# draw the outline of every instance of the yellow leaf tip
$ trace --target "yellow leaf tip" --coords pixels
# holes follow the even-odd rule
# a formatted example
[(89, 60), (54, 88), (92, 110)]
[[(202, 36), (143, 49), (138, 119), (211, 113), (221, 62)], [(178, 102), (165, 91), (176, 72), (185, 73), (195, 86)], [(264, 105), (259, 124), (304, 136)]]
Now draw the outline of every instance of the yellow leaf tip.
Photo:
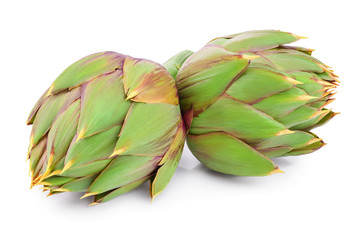
[(138, 90), (134, 89), (134, 90), (128, 92), (125, 100), (129, 100), (129, 99), (133, 98), (140, 93)]
[(253, 54), (243, 54), (242, 53), (241, 58), (248, 60), (253, 60), (260, 57), (260, 56)]
[(301, 36), (294, 34), (290, 34), (293, 35), (295, 38), (300, 39), (307, 39), (308, 37)]
[(43, 186), (47, 185), (51, 185), (49, 182), (41, 181), (38, 182), (34, 185), (45, 185)]
[(54, 88), (54, 83), (53, 83), (48, 90), (45, 96), (43, 97), (47, 97), (51, 95)]
[(285, 79), (289, 82), (296, 85), (301, 84), (305, 84), (302, 82), (298, 81), (293, 78), (289, 77), (286, 76)]
[(295, 99), (302, 101), (307, 101), (311, 100), (318, 99), (318, 97), (316, 97), (308, 95), (303, 95), (299, 96)]
[(53, 192), (49, 192), (49, 194), (45, 197), (48, 197), (54, 194)]
[(286, 135), (287, 134), (291, 134), (295, 132), (296, 131), (288, 130), (290, 129), (286, 129), (284, 130), (283, 130), (277, 133), (276, 136)]
[(81, 199), (91, 196), (98, 194), (99, 193), (93, 192), (89, 192), (91, 193), (86, 193), (81, 197), (79, 198)]
[(83, 128), (78, 132), (76, 141), (74, 142), (76, 143), (80, 140), (85, 136), (86, 130)]
[(331, 110), (329, 109), (325, 109), (327, 110), (321, 110), (316, 112), (309, 117), (312, 118), (319, 116), (323, 116), (322, 117), (328, 114)]
[(311, 139), (311, 140), (307, 142), (307, 145), (310, 145), (317, 142), (322, 141), (322, 139), (320, 138), (313, 138), (315, 139)]
[(63, 188), (59, 188), (52, 191), (56, 192), (70, 192), (70, 190)]
[(71, 167), (74, 163), (74, 160), (71, 160), (67, 163), (66, 163), (62, 170), (60, 174), (64, 173), (66, 171), (71, 168)]
[(278, 173), (285, 173), (285, 172), (281, 170), (277, 167), (278, 168), (276, 168), (272, 171), (271, 171), (269, 175), (275, 174)]
[(115, 150), (114, 151), (109, 157), (109, 158), (119, 155), (127, 150), (127, 147), (123, 147)]

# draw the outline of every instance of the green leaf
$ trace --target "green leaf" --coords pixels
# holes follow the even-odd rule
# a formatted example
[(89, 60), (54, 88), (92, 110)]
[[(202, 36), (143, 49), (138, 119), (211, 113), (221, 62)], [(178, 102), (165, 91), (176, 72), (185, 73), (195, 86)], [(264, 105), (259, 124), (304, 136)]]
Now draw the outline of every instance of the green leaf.
[(60, 175), (64, 176), (81, 177), (83, 177), (88, 176), (94, 174), (99, 173), (104, 170), (106, 166), (110, 163), (112, 159), (110, 158), (108, 159), (100, 160), (96, 160), (76, 167), (76, 166), (71, 168), (67, 170), (63, 173)]
[(155, 197), (162, 192), (169, 182), (173, 175), (177, 167), (182, 154), (183, 147), (185, 142), (185, 134), (186, 136), (184, 124), (182, 122), (179, 126), (178, 130), (173, 142), (166, 153), (162, 159), (160, 163), (161, 167), (158, 170), (154, 178), (151, 182), (150, 187), (150, 194), (153, 199)]
[(304, 54), (297, 54), (281, 53), (274, 51), (270, 51), (270, 52), (264, 55), (267, 59), (268, 59), (279, 68), (285, 72), (302, 71), (321, 73), (324, 72), (322, 64), (312, 57)]
[(308, 95), (303, 89), (293, 88), (288, 90), (284, 91), (266, 98), (263, 100), (253, 105), (257, 109), (277, 119), (282, 117), (288, 114), (292, 111), (299, 107), (304, 105), (309, 102), (314, 101), (315, 97)]
[(153, 173), (157, 168), (160, 158), (158, 157), (149, 157), (130, 155), (120, 156), (112, 160), (112, 161), (96, 179), (90, 187), (87, 193), (101, 193), (117, 188), (124, 186), (133, 182), (137, 180), (145, 177)]
[(204, 109), (215, 101), (220, 96), (224, 93), (230, 84), (238, 78), (240, 74), (244, 71), (250, 62), (248, 59), (244, 59), (242, 55), (232, 53), (220, 47), (214, 46), (207, 46), (190, 56), (181, 68), (176, 79), (177, 85), (179, 89), (180, 100), (182, 111), (185, 111), (193, 107), (196, 113)]
[(252, 106), (234, 99), (224, 96), (203, 112), (193, 119), (189, 134), (195, 134), (195, 135), (217, 131), (228, 132), (242, 139), (246, 139), (248, 141), (252, 141), (264, 139), (274, 136), (280, 132), (286, 130), (286, 127), (277, 121), (274, 120), (271, 116), (267, 115), (253, 107)]
[(253, 31), (244, 32), (234, 36), (223, 44), (225, 48), (231, 51), (237, 52), (246, 51), (256, 51), (274, 48), (280, 45), (294, 42), (301, 38), (301, 37), (295, 35), (290, 33), (272, 30), (259, 30)]
[(295, 51), (303, 53), (309, 55), (311, 55), (314, 50), (315, 49), (310, 49), (302, 47), (296, 46), (288, 46), (280, 45), (282, 46), (278, 46), (280, 47), (276, 49), (282, 49)]
[(128, 192), (136, 188), (142, 184), (150, 179), (150, 176), (146, 176), (146, 177), (139, 179), (133, 182), (119, 188), (95, 195), (95, 198), (93, 204), (106, 202), (118, 196)]
[(190, 149), (197, 159), (206, 166), (216, 171), (229, 174), (244, 176), (265, 176), (279, 171), (275, 164), (269, 159), (242, 141), (226, 133), (217, 132), (201, 135), (188, 135), (187, 142)]
[(307, 154), (315, 151), (319, 149), (325, 145), (326, 144), (322, 141), (317, 141), (319, 142), (316, 142), (303, 148), (301, 148), (295, 149), (283, 155), (286, 156), (294, 156), (298, 155)]
[[(47, 139), (47, 137), (43, 137), (31, 150), (30, 155), (30, 171), (34, 172), (37, 166), (40, 160), (45, 151), (46, 147)], [(45, 154), (46, 156), (46, 153)]]
[(38, 100), (33, 108), (30, 113), (27, 120), (27, 125), (28, 125), (32, 124), (40, 107), (41, 107), (44, 102), (48, 97), (49, 90), (48, 88)]
[(103, 74), (109, 73), (115, 71), (115, 69), (122, 69), (123, 63), (126, 56), (115, 52), (102, 52), (93, 54), (81, 59), (70, 66), (53, 82), (52, 94), (60, 91), (78, 86), (86, 82)]
[(183, 64), (193, 53), (192, 51), (186, 50), (181, 52), (180, 52), (165, 62), (163, 65), (166, 69), (171, 75), (175, 80), (178, 73), (179, 70)]
[(76, 132), (79, 117), (80, 107), (80, 98), (73, 103), (63, 112), (62, 112), (54, 122), (49, 132), (47, 146), (47, 158), (51, 161), (47, 164), (54, 165), (64, 157)]
[(177, 93), (177, 89), (175, 85), (175, 80), (171, 76), (169, 72), (167, 72), (165, 68), (158, 64), (154, 62), (147, 60), (142, 59), (138, 59), (127, 57), (124, 63), (123, 72), (124, 73), (123, 78), (124, 88), (127, 95), (127, 99), (131, 99), (132, 101), (148, 103), (167, 103), (175, 105), (178, 105), (179, 101)]
[(35, 145), (44, 134), (47, 133), (56, 117), (60, 113), (64, 110), (77, 99), (80, 97), (80, 89), (76, 88), (68, 92), (64, 92), (51, 96), (47, 98), (38, 111), (34, 121), (31, 136), (32, 139), (30, 144)]
[(294, 131), (293, 133), (289, 134), (282, 135), (271, 138), (268, 139), (261, 143), (256, 145), (256, 149), (265, 149), (269, 148), (286, 147), (290, 147), (294, 149), (298, 148), (302, 148), (319, 140), (321, 140), (318, 138), (311, 133), (300, 131)]
[(309, 95), (314, 95), (317, 93), (321, 94), (319, 95), (321, 96), (323, 92), (321, 90), (325, 87), (320, 83), (321, 79), (316, 76), (315, 74), (307, 72), (294, 72), (290, 74), (298, 81), (302, 82), (304, 84), (300, 84), (296, 86), (306, 91)]
[(47, 164), (47, 159), (46, 155), (47, 155), (45, 151), (44, 152), (41, 157), (37, 164), (36, 163), (36, 167), (34, 171), (33, 172), (32, 177), (33, 179), (38, 176), (43, 174), (46, 170)]
[(60, 187), (62, 185), (72, 181), (76, 179), (71, 177), (57, 176), (52, 176), (48, 178), (44, 181), (47, 183), (51, 186), (55, 186)]
[(88, 176), (74, 180), (61, 186), (61, 189), (63, 189), (67, 191), (76, 192), (86, 192), (87, 190), (95, 179), (97, 175), (92, 175)]
[(298, 130), (309, 130), (314, 128), (318, 126), (320, 126), (324, 124), (337, 114), (329, 110), (325, 109), (322, 110), (317, 112), (321, 114), (318, 114), (316, 115), (310, 119), (306, 121), (291, 127), (291, 129)]
[(336, 113), (332, 111), (330, 111), (323, 117), (322, 117), (320, 121), (319, 121), (315, 124), (307, 128), (308, 131), (317, 127), (321, 126), (325, 124), (329, 121), (335, 116), (340, 113)]
[(288, 147), (273, 147), (275, 148), (260, 149), (256, 149), (260, 152), (266, 156), (266, 157), (271, 158), (275, 157), (279, 157), (291, 151), (294, 148)]
[(99, 77), (84, 85), (81, 97), (81, 111), (77, 135), (79, 139), (88, 137), (89, 136), (122, 123), (129, 109), (131, 102), (125, 100), (124, 88), (122, 82), (122, 71), (116, 71), (113, 73)]
[(173, 140), (176, 131), (176, 127), (181, 120), (180, 111), (179, 107), (171, 104), (159, 103), (152, 104), (144, 103), (133, 103), (127, 115), (119, 136), (113, 155), (117, 155), (134, 154), (148, 156), (158, 156), (163, 155)]
[(317, 109), (313, 107), (308, 106), (307, 104), (296, 109), (278, 120), (287, 127), (290, 128), (296, 125), (306, 121), (310, 119), (317, 111)]
[(65, 159), (65, 165), (71, 166), (72, 168), (86, 164), (95, 160), (108, 158), (113, 151), (116, 143), (121, 126), (116, 126), (112, 128), (93, 135), (89, 137), (80, 140), (76, 142), (74, 140), (71, 144)]
[(226, 92), (229, 95), (235, 98), (245, 102), (250, 103), (255, 101), (275, 94), (293, 87), (294, 83), (291, 82), (290, 78), (284, 75), (277, 72), (262, 68), (256, 67), (251, 67), (251, 64), (246, 70), (231, 86)]

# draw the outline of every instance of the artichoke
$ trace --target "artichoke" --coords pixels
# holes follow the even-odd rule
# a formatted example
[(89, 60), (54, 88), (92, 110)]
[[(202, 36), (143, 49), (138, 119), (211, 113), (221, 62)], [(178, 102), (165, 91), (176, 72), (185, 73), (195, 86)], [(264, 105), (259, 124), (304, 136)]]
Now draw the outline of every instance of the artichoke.
[(282, 172), (269, 158), (283, 156), (304, 154), (312, 152), (322, 147), (325, 143), (310, 130), (327, 122), (337, 114), (324, 107), (335, 99), (333, 90), (338, 84), (337, 77), (330, 68), (315, 58), (311, 56), (313, 50), (304, 48), (283, 45), (297, 41), (302, 37), (286, 32), (267, 30), (240, 33), (214, 39), (197, 52), (184, 51), (167, 61), (164, 65), (175, 78), (179, 92), (180, 104), (186, 127), (188, 132), (187, 139), (188, 146), (197, 159), (206, 166), (222, 173), (246, 176), (261, 176)]
[(163, 190), (172, 176), (180, 158), (185, 138), (185, 128), (182, 120), (179, 106), (178, 95), (174, 80), (164, 67), (149, 60), (139, 59), (113, 52), (103, 52), (88, 56), (76, 62), (66, 69), (54, 82), (38, 101), (29, 116), (27, 123), (33, 125), (31, 133), (28, 157), (30, 161), (30, 172), (32, 185), (41, 185), (52, 194), (66, 191), (75, 192), (85, 192), (84, 197), (94, 196), (93, 204), (104, 202), (133, 189), (150, 179), (150, 194), (152, 198)]

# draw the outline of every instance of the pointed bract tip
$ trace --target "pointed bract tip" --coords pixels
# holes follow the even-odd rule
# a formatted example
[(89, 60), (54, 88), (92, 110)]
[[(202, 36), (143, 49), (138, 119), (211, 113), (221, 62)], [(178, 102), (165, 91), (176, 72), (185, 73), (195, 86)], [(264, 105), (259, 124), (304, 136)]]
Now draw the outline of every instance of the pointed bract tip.
[(330, 68), (329, 68), (325, 65), (321, 63), (317, 63), (318, 66), (325, 72), (327, 72), (333, 74), (334, 71)]
[(312, 118), (319, 116), (324, 116), (330, 112), (332, 110), (328, 109), (325, 109), (327, 110), (321, 110), (316, 112), (309, 117)]
[(52, 191), (56, 192), (70, 192), (70, 190), (63, 188), (59, 188)]
[(305, 84), (302, 82), (298, 81), (293, 78), (289, 77), (286, 76), (285, 79), (289, 82), (296, 85), (301, 84)]
[(324, 86), (321, 91), (325, 91), (335, 88), (334, 86)]
[(284, 129), (286, 130), (283, 130), (277, 133), (276, 136), (279, 136), (289, 134), (295, 133), (296, 132), (288, 129)]
[(321, 109), (325, 107), (331, 103), (335, 101), (335, 98), (331, 98), (329, 99), (325, 102), (326, 103), (322, 105), (321, 108)]
[(45, 96), (43, 97), (47, 97), (51, 95), (52, 93), (53, 88), (54, 90), (54, 83), (53, 83), (48, 90)]
[(134, 90), (131, 91), (127, 93), (127, 95), (125, 100), (128, 100), (134, 97), (139, 94), (139, 91), (138, 91), (134, 89)]
[(127, 150), (127, 147), (124, 147), (120, 148), (116, 150), (114, 150), (114, 151), (109, 157), (109, 158), (119, 155)]
[(295, 38), (300, 39), (306, 39), (309, 37), (300, 36), (292, 33), (291, 36), (292, 34)]
[(54, 156), (54, 152), (52, 151), (51, 150), (50, 155), (47, 161), (47, 167), (46, 171), (48, 171), (50, 168), (52, 164)]
[(87, 206), (93, 206), (99, 204), (98, 202), (92, 202), (92, 203)]
[(244, 59), (251, 60), (257, 59), (256, 58), (260, 57), (260, 56), (253, 54), (243, 54), (240, 56)]
[(311, 100), (318, 99), (318, 97), (316, 97), (308, 95), (303, 95), (299, 96), (295, 99), (302, 101), (307, 101)]
[(30, 136), (30, 141), (27, 153), (27, 159), (29, 159), (31, 155), (31, 151), (34, 146), (34, 136), (32, 132)]
[(162, 192), (155, 193), (157, 194), (153, 194), (150, 190), (151, 203), (153, 203), (154, 199)]
[(61, 174), (62, 170), (56, 170), (52, 172), (47, 176), (48, 178), (55, 175)]
[(50, 165), (48, 163), (46, 170), (41, 177), (38, 182), (38, 184), (39, 186), (39, 182), (41, 182), (46, 178), (48, 178), (50, 173), (51, 173)]
[(41, 178), (41, 175), (37, 176), (36, 178), (32, 180), (32, 184), (35, 185), (38, 183)]
[(66, 171), (71, 168), (71, 167), (74, 163), (74, 160), (71, 160), (67, 163), (66, 163), (60, 174), (64, 173)]
[(278, 173), (285, 173), (285, 172), (281, 170), (277, 167), (278, 168), (276, 168), (272, 171), (271, 171), (269, 175), (275, 174)]
[(332, 69), (334, 68), (326, 64), (323, 65), (326, 66), (328, 68)]
[(75, 142), (76, 143), (84, 137), (85, 133), (85, 129), (83, 128), (82, 128), (77, 135), (77, 138)]
[(54, 194), (53, 192), (49, 192), (49, 194), (45, 197), (48, 197)]
[(307, 145), (310, 145), (317, 142), (322, 141), (322, 139), (320, 138), (313, 138), (315, 139), (311, 139), (311, 140), (307, 142)]
[(41, 181), (38, 182), (34, 185), (45, 185), (43, 186), (47, 185), (51, 185), (49, 182)]
[(31, 149), (29, 148), (27, 152), (26, 158), (25, 162), (29, 160), (30, 160), (31, 154)]
[(334, 88), (338, 86), (338, 84), (330, 82), (325, 80), (320, 79), (316, 81), (318, 82), (318, 83), (324, 86), (332, 86)]
[(82, 197), (79, 198), (81, 199), (91, 196), (98, 194), (99, 193), (93, 192), (89, 193), (84, 194)]

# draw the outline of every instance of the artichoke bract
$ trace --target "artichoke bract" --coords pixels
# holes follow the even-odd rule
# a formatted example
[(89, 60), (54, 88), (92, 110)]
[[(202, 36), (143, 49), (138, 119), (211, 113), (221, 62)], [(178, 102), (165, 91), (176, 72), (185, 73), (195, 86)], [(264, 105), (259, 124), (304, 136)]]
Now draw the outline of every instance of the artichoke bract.
[(179, 90), (180, 105), (188, 132), (187, 139), (188, 146), (197, 159), (202, 163), (213, 170), (228, 174), (247, 176), (263, 176), (282, 171), (269, 159), (273, 157), (304, 154), (312, 152), (323, 146), (325, 142), (309, 130), (328, 122), (336, 113), (324, 107), (333, 101), (334, 89), (338, 84), (337, 77), (330, 68), (315, 58), (311, 56), (313, 50), (304, 48), (285, 45), (296, 41), (302, 37), (286, 32), (267, 30), (246, 32), (214, 39), (197, 52), (183, 51), (163, 64), (176, 79), (176, 83)]
[(44, 185), (44, 190), (49, 190), (51, 194), (67, 191), (74, 192), (85, 192), (84, 197), (95, 195), (93, 204), (107, 201), (119, 195), (129, 191), (150, 180), (150, 194), (152, 198), (163, 190), (172, 176), (178, 164), (185, 139), (185, 129), (181, 116), (177, 91), (174, 80), (164, 67), (149, 60), (139, 59), (113, 52), (101, 52), (86, 57), (76, 62), (66, 69), (54, 82), (38, 101), (29, 116), (27, 123), (33, 125), (31, 133), (28, 157), (30, 161), (30, 172), (32, 185)]

